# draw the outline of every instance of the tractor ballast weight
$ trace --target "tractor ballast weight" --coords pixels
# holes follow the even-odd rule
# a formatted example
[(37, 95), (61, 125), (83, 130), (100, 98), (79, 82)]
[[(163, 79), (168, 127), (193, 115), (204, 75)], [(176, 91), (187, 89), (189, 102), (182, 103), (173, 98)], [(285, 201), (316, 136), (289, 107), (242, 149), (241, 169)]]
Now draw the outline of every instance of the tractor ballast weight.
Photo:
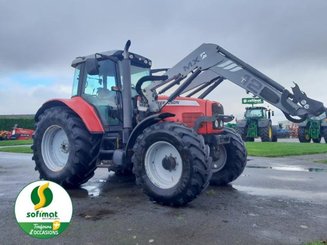
[[(67, 100), (52, 100), (44, 104), (35, 115), (36, 129), (32, 148), (37, 170), (41, 179), (47, 179), (68, 187), (78, 186), (89, 180), (97, 167), (105, 167), (116, 172), (117, 175), (134, 174), (137, 182), (151, 199), (165, 205), (179, 206), (190, 202), (208, 186), (209, 182), (214, 185), (225, 185), (239, 177), (245, 168), (247, 155), (243, 140), (234, 130), (224, 127), (224, 123), (232, 121), (233, 116), (224, 114), (223, 106), (217, 102), (203, 99), (223, 81), (227, 79), (282, 110), (287, 117), (294, 121), (302, 121), (311, 116), (317, 116), (326, 111), (322, 103), (309, 98), (295, 86), (292, 94), (277, 83), (218, 46), (213, 44), (203, 44), (172, 68), (151, 70), (151, 60), (128, 51), (131, 43), (127, 41), (124, 50), (115, 50), (77, 58), (71, 63), (75, 70), (72, 98)], [(174, 90), (169, 95), (163, 94), (170, 89)]]

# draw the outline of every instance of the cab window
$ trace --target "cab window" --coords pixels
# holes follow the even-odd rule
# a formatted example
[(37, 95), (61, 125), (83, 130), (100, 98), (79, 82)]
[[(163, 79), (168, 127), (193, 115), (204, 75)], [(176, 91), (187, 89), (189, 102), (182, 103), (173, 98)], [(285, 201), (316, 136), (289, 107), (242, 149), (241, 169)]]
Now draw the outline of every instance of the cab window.
[(75, 69), (73, 81), (72, 92), (72, 96), (77, 96), (78, 92), (78, 87), (80, 75), (81, 65), (78, 65)]
[(110, 60), (103, 60), (98, 62), (98, 74), (86, 74), (84, 79), (82, 97), (95, 107), (100, 115), (101, 119), (105, 126), (115, 125), (119, 124), (118, 114), (117, 99), (117, 92), (112, 88), (117, 86), (116, 66), (114, 62)]

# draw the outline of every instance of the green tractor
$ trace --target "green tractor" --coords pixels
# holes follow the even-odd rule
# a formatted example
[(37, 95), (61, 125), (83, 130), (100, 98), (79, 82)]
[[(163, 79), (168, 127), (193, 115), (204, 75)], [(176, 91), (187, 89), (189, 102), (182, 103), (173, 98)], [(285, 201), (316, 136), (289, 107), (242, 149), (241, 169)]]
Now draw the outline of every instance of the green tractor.
[(273, 116), (273, 111), (264, 107), (247, 107), (244, 115), (244, 119), (237, 122), (237, 130), (240, 135), (244, 141), (254, 141), (255, 138), (260, 137), (262, 142), (277, 142), (277, 136), (275, 128), (272, 125), (271, 116)]
[(311, 142), (311, 138), (314, 143), (319, 143), (321, 142), (321, 138), (324, 137), (326, 144), (327, 142), (327, 122), (326, 120), (322, 120), (318, 118), (311, 118), (299, 124), (298, 131), (298, 137), (300, 142), (303, 143), (307, 143)]

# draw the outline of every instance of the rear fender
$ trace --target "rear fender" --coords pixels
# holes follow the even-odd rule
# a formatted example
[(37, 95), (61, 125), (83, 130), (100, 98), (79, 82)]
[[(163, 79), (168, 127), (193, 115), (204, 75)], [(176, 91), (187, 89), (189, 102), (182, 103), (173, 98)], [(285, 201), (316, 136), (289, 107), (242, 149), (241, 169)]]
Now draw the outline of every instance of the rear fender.
[(62, 106), (70, 108), (71, 110), (79, 116), (90, 133), (96, 134), (103, 133), (104, 133), (104, 129), (98, 115), (97, 115), (96, 111), (93, 106), (92, 106), (83, 99), (80, 97), (74, 97), (70, 99), (55, 99), (48, 101), (42, 105), (40, 109), (36, 112), (35, 119), (36, 123), (38, 121), (38, 117), (47, 109), (58, 106)]

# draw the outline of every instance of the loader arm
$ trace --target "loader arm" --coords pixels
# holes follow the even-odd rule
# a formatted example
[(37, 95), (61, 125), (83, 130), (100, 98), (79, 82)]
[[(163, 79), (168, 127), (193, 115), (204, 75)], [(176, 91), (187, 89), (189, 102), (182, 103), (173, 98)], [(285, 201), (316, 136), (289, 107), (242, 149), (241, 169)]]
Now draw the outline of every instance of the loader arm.
[[(162, 93), (175, 86), (178, 85), (175, 91), (168, 98), (167, 103), (173, 100), (178, 96), (190, 91), (189, 97), (202, 90), (206, 89), (198, 98), (203, 98), (214, 89), (224, 80), (228, 80), (241, 87), (247, 91), (280, 109), (290, 121), (297, 122), (303, 121), (307, 118), (314, 116), (318, 116), (327, 111), (323, 103), (310, 98), (302, 91), (296, 83), (291, 92), (286, 89), (280, 84), (270, 78), (238, 58), (219, 46), (214, 44), (202, 44), (173, 67), (167, 70), (164, 75), (168, 77), (167, 80), (155, 81), (143, 89), (143, 97), (148, 104), (150, 113), (160, 111), (163, 106), (159, 104), (156, 98), (158, 93)], [(166, 85), (157, 93), (156, 89)]]

